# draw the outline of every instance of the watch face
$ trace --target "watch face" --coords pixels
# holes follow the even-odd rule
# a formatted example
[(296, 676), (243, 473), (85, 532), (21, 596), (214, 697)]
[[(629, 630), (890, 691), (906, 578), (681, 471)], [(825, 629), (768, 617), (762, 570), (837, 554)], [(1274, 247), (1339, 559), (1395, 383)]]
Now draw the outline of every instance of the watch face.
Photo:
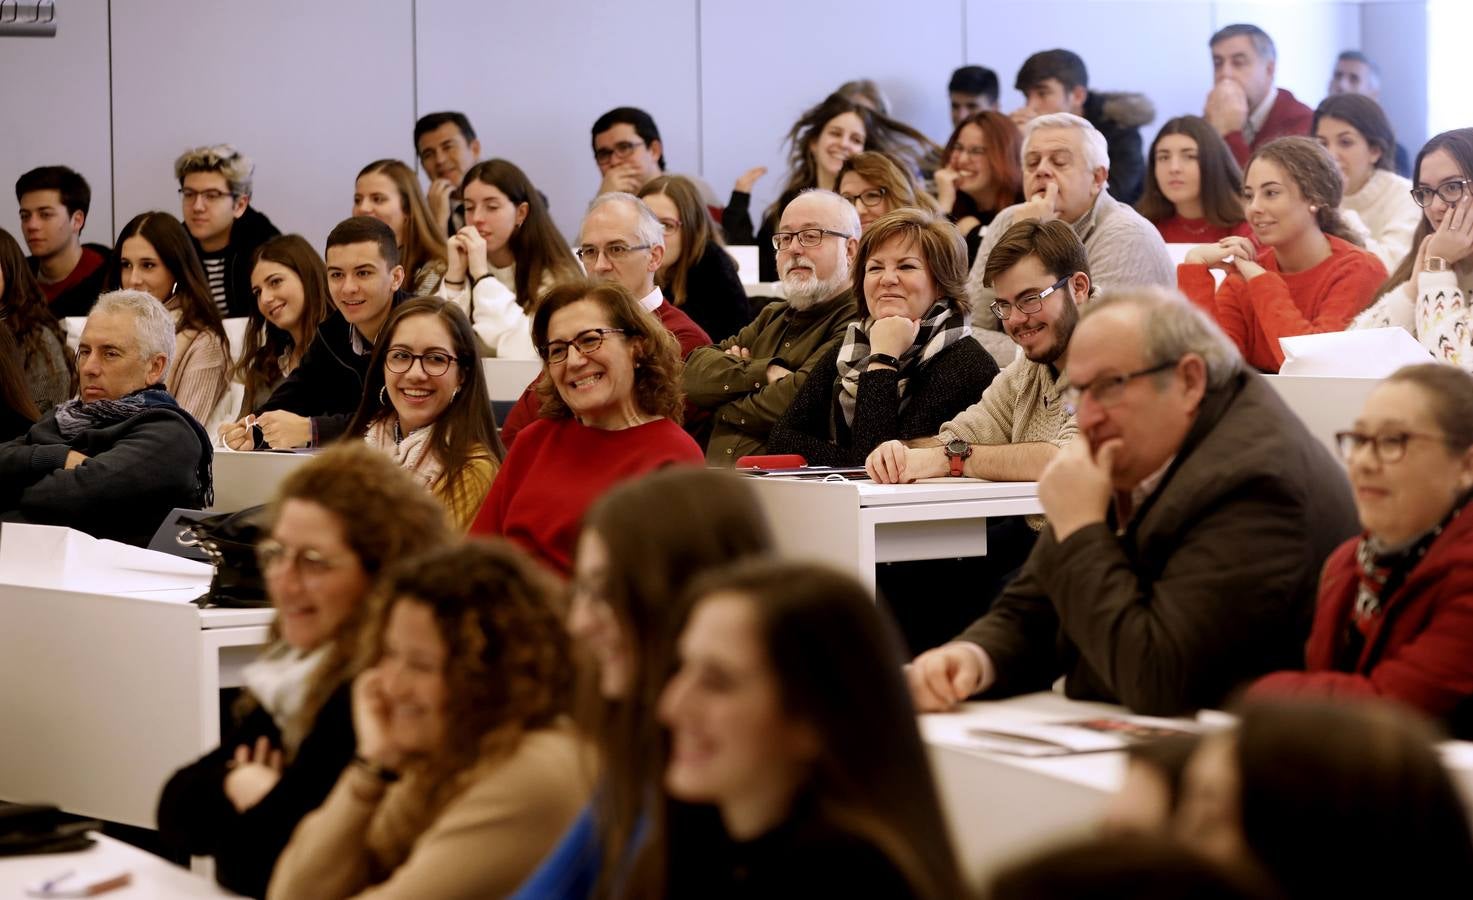
[(948, 456), (955, 456), (964, 457), (968, 455), (969, 444), (964, 440), (960, 439), (955, 439), (945, 444), (945, 451)]

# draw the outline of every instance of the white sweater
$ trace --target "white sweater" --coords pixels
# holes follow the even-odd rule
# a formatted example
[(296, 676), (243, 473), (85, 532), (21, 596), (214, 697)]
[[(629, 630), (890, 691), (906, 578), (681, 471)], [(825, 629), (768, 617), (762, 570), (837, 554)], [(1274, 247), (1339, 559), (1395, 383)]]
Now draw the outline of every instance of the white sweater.
[(473, 329), (482, 346), (482, 355), (500, 358), (538, 359), (531, 337), (529, 316), (517, 303), (515, 293), (515, 264), (504, 269), (491, 267), (489, 277), (482, 277), (471, 290), (464, 286), (455, 288), (442, 281), (437, 292), (438, 296), (459, 306), (470, 317)]
[(1389, 170), (1376, 169), (1359, 192), (1342, 197), (1341, 210), (1352, 227), (1362, 232), (1365, 248), (1379, 258), (1389, 272), (1394, 271), (1411, 249), (1412, 238), (1423, 212), (1410, 197), (1411, 182)]
[(1457, 365), (1473, 373), (1473, 313), (1468, 306), (1473, 297), (1473, 267), (1465, 269), (1458, 271), (1415, 274), (1412, 280), (1390, 291), (1351, 323), (1350, 328), (1400, 327), (1412, 333), (1436, 361)]

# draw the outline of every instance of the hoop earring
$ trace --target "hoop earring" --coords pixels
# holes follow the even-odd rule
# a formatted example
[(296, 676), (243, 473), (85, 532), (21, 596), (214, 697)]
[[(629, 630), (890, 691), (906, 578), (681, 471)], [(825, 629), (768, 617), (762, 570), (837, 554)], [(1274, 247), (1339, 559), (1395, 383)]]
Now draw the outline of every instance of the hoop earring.
[(388, 404), (386, 393), (386, 385), (381, 387), (379, 398), (381, 406)]

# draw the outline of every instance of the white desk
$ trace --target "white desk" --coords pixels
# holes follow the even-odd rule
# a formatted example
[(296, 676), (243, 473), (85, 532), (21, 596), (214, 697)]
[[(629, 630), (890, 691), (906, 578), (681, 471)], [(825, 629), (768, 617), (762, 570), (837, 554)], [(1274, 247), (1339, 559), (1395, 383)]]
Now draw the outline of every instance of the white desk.
[(1095, 825), (1107, 799), (1118, 789), (1124, 775), (1124, 752), (1095, 753), (1045, 758), (1028, 758), (964, 749), (945, 743), (949, 735), (1002, 719), (1010, 721), (1043, 721), (1103, 715), (1127, 715), (1125, 708), (1109, 704), (1072, 701), (1058, 694), (1043, 692), (998, 701), (966, 703), (952, 713), (922, 715), (919, 720), (963, 872), (980, 883), (1001, 866), (1057, 840), (1085, 833)]
[(5, 731), (0, 743), (0, 798), (13, 801), (51, 803), (71, 812), (152, 829), (159, 790), (171, 772), (219, 744), (219, 689), (240, 685), (239, 668), (256, 656), (267, 641), (273, 610), (200, 610), (186, 602), (204, 590), (194, 588), (127, 595), (107, 595), (39, 587), (0, 586), (0, 720)]
[(986, 555), (986, 520), (991, 517), (1042, 513), (1035, 483), (942, 479), (910, 485), (882, 485), (867, 481), (825, 482), (756, 477), (749, 479), (771, 523), (777, 545), (790, 555), (822, 560), (853, 573), (873, 589), (876, 563)]
[(224, 890), (209, 880), (140, 849), (101, 834), (93, 834), (97, 844), (86, 850), (72, 853), (0, 858), (0, 898), (23, 898), (28, 885), (57, 876), (69, 870), (100, 870), (110, 872), (126, 871), (132, 873), (132, 884), (100, 896), (122, 900), (184, 900), (188, 898), (222, 898), (238, 896)]

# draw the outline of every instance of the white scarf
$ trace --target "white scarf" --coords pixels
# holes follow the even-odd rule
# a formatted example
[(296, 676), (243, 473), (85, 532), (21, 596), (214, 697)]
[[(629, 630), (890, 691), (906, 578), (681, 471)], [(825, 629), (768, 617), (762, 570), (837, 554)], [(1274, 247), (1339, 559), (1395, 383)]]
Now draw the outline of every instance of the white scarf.
[(432, 489), (443, 474), (443, 464), (429, 452), (432, 426), (424, 426), (405, 435), (399, 435), (398, 419), (382, 418), (370, 424), (365, 434), (366, 444), (390, 455), (399, 466), (421, 478), (426, 487)]
[(242, 668), (242, 680), (245, 686), (272, 717), (279, 729), (285, 731), (287, 724), (295, 718), (301, 709), (314, 673), (326, 658), (331, 647), (331, 641), (307, 653), (282, 641), (270, 646), (261, 657)]

